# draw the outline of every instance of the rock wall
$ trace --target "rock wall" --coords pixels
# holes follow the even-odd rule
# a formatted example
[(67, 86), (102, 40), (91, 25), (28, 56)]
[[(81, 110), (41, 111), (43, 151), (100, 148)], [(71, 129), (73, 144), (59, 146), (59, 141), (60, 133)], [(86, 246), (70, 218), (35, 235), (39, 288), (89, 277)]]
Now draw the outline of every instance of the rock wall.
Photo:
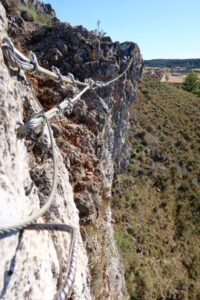
[[(34, 146), (32, 152), (26, 144), (30, 141), (18, 139), (16, 135), (16, 122), (23, 119), (23, 109), (27, 104), (38, 110), (22, 78), (13, 72), (9, 72), (7, 67), (4, 62), (1, 48), (0, 50), (0, 137), (1, 141), (0, 146), (0, 197), (1, 201), (0, 218), (0, 224), (15, 223), (24, 219), (38, 209), (40, 205), (44, 202), (50, 189), (52, 178), (52, 162), (49, 145), (45, 145), (44, 140), (46, 136), (40, 138)], [(70, 235), (65, 233), (57, 233), (30, 231), (25, 231), (21, 233), (1, 235), (0, 246), (0, 259), (1, 263), (0, 274), (0, 298), (7, 300), (30, 299), (34, 300), (49, 299), (53, 298), (62, 281), (65, 274), (70, 240)], [(77, 209), (74, 203), (72, 187), (69, 182), (69, 176), (61, 155), (58, 149), (56, 149), (59, 165), (59, 183), (54, 203), (50, 211), (39, 221), (44, 222), (72, 224), (79, 229), (79, 218)], [(78, 270), (75, 281), (74, 288), (74, 292), (77, 296), (77, 299), (91, 299), (88, 284), (87, 256), (80, 237), (78, 261)], [(0, 3), (0, 13), (1, 17), (0, 22), (0, 44), (6, 33), (6, 19), (4, 10)], [(26, 196), (27, 190), (33, 185), (30, 195)]]
[[(133, 63), (126, 75), (114, 84), (85, 94), (76, 104), (70, 117), (62, 116), (59, 120), (55, 118), (51, 122), (57, 147), (57, 154), (59, 158), (59, 183), (54, 203), (50, 211), (40, 221), (73, 224), (81, 231), (78, 266), (74, 289), (76, 299), (127, 299), (124, 277), (124, 270), (115, 244), (112, 223), (112, 219), (109, 201), (114, 174), (125, 170), (129, 159), (129, 151), (126, 141), (129, 120), (128, 107), (135, 97), (137, 84), (140, 79), (142, 70), (142, 60), (138, 46), (133, 43), (113, 43), (109, 37), (99, 37), (93, 32), (89, 32), (81, 26), (72, 27), (67, 23), (57, 22), (54, 27), (36, 26), (24, 20), (23, 25), (15, 24), (22, 33), (19, 46), (22, 51), (32, 50), (36, 53), (41, 64), (47, 68), (55, 64), (65, 76), (71, 71), (80, 81), (90, 77), (96, 80), (107, 81), (119, 75), (127, 66), (129, 61), (133, 56)], [(0, 51), (2, 72), (1, 85), (1, 135), (0, 156), (2, 162), (0, 176), (0, 191), (4, 209), (0, 211), (0, 224), (5, 222), (8, 218), (12, 221), (23, 218), (44, 203), (50, 188), (52, 167), (47, 135), (43, 136), (30, 147), (30, 141), (19, 140), (16, 136), (16, 120), (21, 120), (31, 112), (31, 107), (37, 110), (33, 99), (28, 91), (23, 79), (13, 72), (9, 72)], [(62, 280), (70, 239), (66, 234), (26, 231), (21, 234), (2, 237), (0, 241), (1, 247), (1, 255), (0, 292), (3, 299), (52, 299)], [(69, 97), (76, 95), (80, 90), (78, 86), (65, 86), (39, 75), (35, 76), (30, 75), (26, 78), (31, 82), (43, 106), (47, 109)], [(2, 23), (1, 40), (6, 33), (6, 17), (1, 6)], [(26, 190), (33, 185), (30, 195), (26, 196)]]

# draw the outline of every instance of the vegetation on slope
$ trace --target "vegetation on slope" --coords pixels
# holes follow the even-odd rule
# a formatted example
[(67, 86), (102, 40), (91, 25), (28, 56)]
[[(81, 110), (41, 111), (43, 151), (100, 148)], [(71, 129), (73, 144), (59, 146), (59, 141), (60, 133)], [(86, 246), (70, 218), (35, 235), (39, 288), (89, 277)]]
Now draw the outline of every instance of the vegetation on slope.
[(200, 80), (198, 76), (195, 72), (192, 72), (188, 74), (185, 79), (183, 83), (182, 88), (187, 91), (197, 95), (198, 96), (200, 96)]
[(162, 84), (152, 79), (145, 79), (140, 86), (137, 99), (131, 110), (130, 140), (132, 151), (130, 165), (126, 173), (118, 176), (113, 189), (112, 207), (115, 224), (115, 237), (125, 266), (127, 287), (131, 299), (139, 300), (172, 299), (200, 299), (200, 242), (199, 238), (200, 226), (200, 159), (199, 155), (200, 147), (200, 103), (199, 98), (191, 94), (171, 86)]
[(33, 22), (38, 23), (42, 25), (51, 26), (53, 25), (53, 22), (52, 17), (47, 14), (43, 14), (35, 9), (34, 7), (30, 6), (28, 6), (27, 9), (28, 16), (30, 20), (35, 21)]

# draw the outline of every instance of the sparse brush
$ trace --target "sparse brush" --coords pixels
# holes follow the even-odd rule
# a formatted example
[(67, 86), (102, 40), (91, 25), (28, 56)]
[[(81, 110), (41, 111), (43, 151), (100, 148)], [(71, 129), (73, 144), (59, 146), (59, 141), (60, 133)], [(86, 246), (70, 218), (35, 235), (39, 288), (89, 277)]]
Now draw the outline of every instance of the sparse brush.
[(10, 0), (9, 3), (9, 12), (14, 15), (17, 14), (17, 13), (19, 9), (19, 1), (17, 0)]
[(49, 27), (53, 25), (53, 21), (51, 17), (47, 15), (43, 14), (39, 12), (34, 8), (31, 6), (30, 5), (27, 9), (27, 12), (30, 18), (34, 20), (33, 21), (43, 25), (49, 26)]

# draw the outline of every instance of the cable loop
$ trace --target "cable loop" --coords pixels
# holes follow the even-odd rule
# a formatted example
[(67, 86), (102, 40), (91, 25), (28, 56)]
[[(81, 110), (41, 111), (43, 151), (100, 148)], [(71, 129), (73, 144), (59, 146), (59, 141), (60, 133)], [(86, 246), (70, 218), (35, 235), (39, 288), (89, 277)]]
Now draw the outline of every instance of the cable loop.
[(66, 101), (66, 105), (63, 109), (63, 112), (67, 114), (68, 115), (72, 114), (73, 110), (73, 104), (71, 99), (67, 99), (67, 98), (63, 101)]
[(33, 66), (33, 70), (29, 72), (31, 72), (32, 74), (36, 74), (34, 73), (38, 72), (39, 68), (39, 63), (37, 57), (34, 52), (31, 51), (30, 53), (32, 58), (30, 62)]
[(55, 76), (58, 76), (58, 79), (55, 79), (56, 82), (62, 82), (63, 80), (63, 79), (62, 75), (60, 71), (57, 67), (53, 66), (51, 68), (53, 73), (57, 75)]
[(6, 42), (8, 47), (9, 47), (14, 54), (15, 50), (14, 44), (10, 38), (8, 38)]
[(17, 129), (18, 136), (19, 135), (23, 135), (27, 132), (32, 130), (37, 131), (42, 131), (44, 127), (46, 121), (46, 117), (44, 113), (45, 112), (38, 112), (40, 113), (36, 113), (31, 116), (30, 120), (24, 123), (19, 123), (18, 121), (18, 125), (20, 125)]
[(69, 78), (73, 84), (76, 84), (75, 79), (73, 74), (69, 72), (68, 75)]
[[(4, 39), (1, 48), (2, 46), (3, 53), (5, 57), (8, 61), (12, 67), (16, 66), (16, 60), (14, 58), (14, 46), (11, 40), (9, 39), (4, 40), (6, 39)], [(18, 64), (17, 66), (19, 67)]]

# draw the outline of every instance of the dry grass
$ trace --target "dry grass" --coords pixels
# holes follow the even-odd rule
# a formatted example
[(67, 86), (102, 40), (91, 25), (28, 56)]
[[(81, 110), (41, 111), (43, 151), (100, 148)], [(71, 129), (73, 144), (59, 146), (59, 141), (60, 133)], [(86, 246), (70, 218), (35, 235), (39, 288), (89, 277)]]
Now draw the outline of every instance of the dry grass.
[(17, 0), (10, 0), (9, 3), (9, 9), (10, 13), (14, 15), (18, 12), (19, 8), (19, 1)]

